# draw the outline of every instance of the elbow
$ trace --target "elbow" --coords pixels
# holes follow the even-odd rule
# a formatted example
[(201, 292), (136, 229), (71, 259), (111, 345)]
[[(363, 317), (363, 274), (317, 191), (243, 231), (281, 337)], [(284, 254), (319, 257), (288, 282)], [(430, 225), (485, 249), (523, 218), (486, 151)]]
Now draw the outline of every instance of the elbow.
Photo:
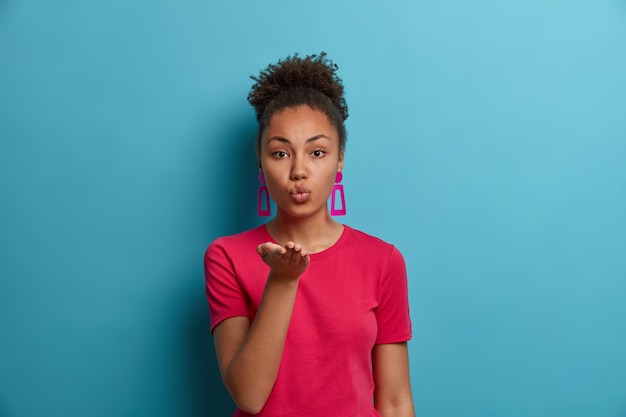
[(250, 407), (238, 406), (239, 409), (244, 412), (251, 415), (256, 415), (260, 413), (263, 407)]
[(384, 406), (380, 406), (375, 407), (379, 413), (381, 417), (397, 417), (401, 416), (404, 417), (415, 417), (414, 405), (411, 399), (408, 399), (407, 401), (390, 404)]
[(223, 376), (224, 384), (236, 406), (242, 411), (248, 414), (254, 415), (258, 414), (262, 411), (266, 404), (272, 391), (275, 380), (263, 379), (256, 378), (250, 375), (239, 375), (233, 372), (226, 372)]
[(248, 414), (255, 415), (260, 413), (264, 407), (267, 401), (268, 396), (260, 395), (254, 395), (254, 393), (246, 392), (248, 390), (239, 390), (227, 387), (232, 399), (237, 407), (242, 411)]
[(235, 403), (238, 408), (242, 411), (248, 414), (255, 415), (260, 413), (265, 405), (265, 401), (256, 401), (249, 399), (236, 399), (233, 397)]

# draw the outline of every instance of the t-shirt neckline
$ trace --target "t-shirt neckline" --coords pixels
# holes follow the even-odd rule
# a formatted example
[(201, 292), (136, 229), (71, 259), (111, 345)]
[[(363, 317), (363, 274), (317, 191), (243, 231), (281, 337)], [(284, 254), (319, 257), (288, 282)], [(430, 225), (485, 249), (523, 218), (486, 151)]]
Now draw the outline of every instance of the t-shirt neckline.
[[(344, 243), (347, 239), (352, 229), (348, 226), (342, 223), (343, 229), (342, 233), (339, 238), (334, 244), (327, 248), (319, 252), (311, 254), (310, 255), (311, 260), (318, 260), (326, 257), (336, 252)], [(259, 225), (259, 229), (264, 236), (265, 240), (278, 244), (268, 231), (265, 224)]]

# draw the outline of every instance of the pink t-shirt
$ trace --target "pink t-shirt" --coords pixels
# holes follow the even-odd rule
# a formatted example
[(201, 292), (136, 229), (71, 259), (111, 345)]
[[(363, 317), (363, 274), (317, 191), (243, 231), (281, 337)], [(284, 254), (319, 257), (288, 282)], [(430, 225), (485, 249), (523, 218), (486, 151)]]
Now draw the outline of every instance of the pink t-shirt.
[[(339, 417), (366, 417), (379, 416), (372, 404), (374, 386), (372, 374), (371, 352), (375, 344), (406, 342), (411, 338), (406, 272), (403, 257), (395, 247), (367, 234), (344, 226), (344, 230), (339, 240), (330, 248), (312, 255), (309, 267), (301, 277), (277, 380), (266, 405), (258, 416)], [(256, 253), (257, 244), (273, 240), (264, 225), (236, 235), (218, 238), (207, 249), (205, 257), (206, 288), (211, 320), (211, 333), (222, 320), (236, 316), (247, 316), (253, 321), (262, 296), (269, 268)], [(233, 416), (249, 416), (238, 409)]]

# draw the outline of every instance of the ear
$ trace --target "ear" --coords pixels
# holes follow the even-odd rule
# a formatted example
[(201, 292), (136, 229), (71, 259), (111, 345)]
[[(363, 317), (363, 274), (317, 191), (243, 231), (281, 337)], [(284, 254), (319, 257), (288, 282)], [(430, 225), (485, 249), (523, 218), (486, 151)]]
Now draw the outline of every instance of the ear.
[(339, 155), (338, 165), (338, 169), (337, 169), (339, 172), (343, 170), (344, 162), (344, 150), (340, 150)]

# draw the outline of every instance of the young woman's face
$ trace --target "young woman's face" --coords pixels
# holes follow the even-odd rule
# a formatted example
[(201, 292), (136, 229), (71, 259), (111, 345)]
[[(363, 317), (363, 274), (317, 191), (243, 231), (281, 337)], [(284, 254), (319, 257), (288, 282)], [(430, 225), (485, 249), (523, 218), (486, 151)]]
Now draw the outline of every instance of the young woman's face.
[(261, 139), (261, 149), (259, 161), (270, 194), (276, 203), (279, 210), (296, 217), (305, 217), (327, 212), (327, 200), (332, 190), (336, 174), (343, 169), (343, 151), (340, 151), (337, 130), (324, 113), (305, 105), (292, 108), (288, 108), (273, 115)]

